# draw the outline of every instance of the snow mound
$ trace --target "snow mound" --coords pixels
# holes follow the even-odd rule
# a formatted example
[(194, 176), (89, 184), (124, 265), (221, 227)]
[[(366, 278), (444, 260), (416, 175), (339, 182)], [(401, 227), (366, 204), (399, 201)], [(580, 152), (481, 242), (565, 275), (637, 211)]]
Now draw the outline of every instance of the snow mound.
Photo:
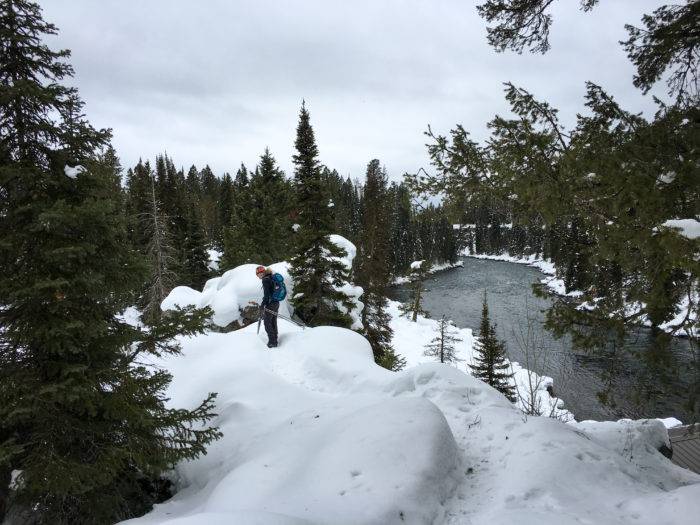
[[(352, 307), (348, 313), (353, 321), (351, 327), (354, 331), (362, 329), (362, 324), (361, 315), (365, 305), (359, 300), (364, 291), (362, 287), (356, 286), (348, 282), (345, 282), (337, 289), (349, 296)], [(346, 251), (346, 256), (336, 259), (343, 263), (348, 272), (352, 272), (352, 265), (357, 252), (356, 246), (349, 240), (337, 234), (331, 234), (328, 239), (336, 245)]]
[(353, 331), (332, 327), (302, 329), (282, 320), (280, 324), (280, 348), (269, 351), (253, 325), (230, 333), (210, 333), (181, 339), (183, 355), (163, 357), (153, 364), (168, 369), (174, 376), (167, 395), (174, 407), (194, 407), (210, 391), (218, 392), (216, 422), (225, 436), (209, 447), (207, 455), (178, 465), (173, 475), (178, 494), (131, 524), (211, 525), (230, 523), (277, 525), (345, 523), (350, 524), (493, 524), (554, 525), (573, 523), (694, 524), (700, 505), (700, 477), (672, 464), (654, 448), (665, 436), (662, 422), (581, 423), (578, 427), (545, 417), (526, 417), (494, 389), (452, 366), (427, 362), (394, 374), (375, 365), (368, 341)]
[(281, 351), (270, 352), (252, 326), (228, 334), (214, 333), (182, 340), (184, 356), (180, 359), (165, 358), (157, 364), (168, 367), (175, 376), (169, 394), (176, 406), (193, 406), (205, 391), (218, 390), (218, 424), (225, 437), (211, 446), (206, 456), (177, 466), (179, 493), (147, 515), (129, 523), (174, 523), (192, 525), (215, 523), (429, 523), (442, 514), (442, 502), (455, 486), (459, 451), (450, 427), (441, 410), (425, 397), (386, 395), (382, 390), (396, 375), (374, 365), (369, 343), (355, 332), (330, 326), (302, 330), (281, 320)]
[(420, 260), (418, 261), (414, 261), (410, 264), (410, 268), (413, 270), (417, 270), (421, 268), (424, 262), (424, 260)]
[[(199, 308), (210, 307), (213, 312), (212, 322), (218, 326), (225, 327), (235, 321), (240, 321), (242, 310), (252, 301), (257, 303), (261, 301), (263, 294), (261, 281), (256, 277), (255, 270), (258, 264), (244, 264), (226, 272), (221, 276), (208, 280), (201, 292), (185, 286), (181, 286), (174, 288), (161, 304), (161, 310), (169, 310), (177, 307), (192, 306)], [(288, 293), (288, 297), (292, 296), (293, 284), (289, 274), (289, 263), (281, 262), (270, 266), (273, 272), (280, 273), (284, 278)], [(289, 316), (291, 309), (286, 299), (280, 303), (279, 314)]]
[(223, 254), (221, 251), (211, 248), (207, 249), (208, 261), (207, 266), (209, 270), (215, 271), (219, 270), (219, 266), (220, 260)]

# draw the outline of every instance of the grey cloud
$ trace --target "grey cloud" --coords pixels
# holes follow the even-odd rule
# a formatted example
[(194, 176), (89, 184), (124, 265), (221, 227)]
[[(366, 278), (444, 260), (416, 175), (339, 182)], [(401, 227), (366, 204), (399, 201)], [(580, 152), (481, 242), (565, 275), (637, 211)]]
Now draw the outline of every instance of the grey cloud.
[(72, 48), (76, 75), (74, 82), (80, 89), (93, 125), (114, 128), (114, 142), (125, 166), (167, 150), (178, 165), (209, 163), (216, 172), (234, 171), (241, 161), (252, 166), (267, 145), (289, 173), (298, 108), (303, 97), (309, 105), (323, 163), (345, 174), (361, 177), (370, 158), (380, 158), (393, 178), (427, 164), (423, 132), (429, 124), (442, 133), (461, 122), (480, 139), (487, 137), (486, 122), (497, 113), (508, 113), (501, 89), (503, 81), (513, 81), (560, 108), (562, 119), (571, 126), (582, 105), (585, 79), (600, 83), (632, 111), (652, 111), (651, 97), (644, 97), (631, 85), (633, 71), (617, 41), (625, 37), (624, 23), (635, 23), (662, 2), (649, 0), (605, 0), (590, 14), (580, 13), (572, 1), (556, 3), (551, 52), (545, 56), (497, 54), (486, 45), (484, 22), (475, 13), (476, 1), (354, 1), (326, 0), (245, 2), (209, 1), (196, 3), (180, 1), (47, 0), (42, 3), (46, 18), (61, 29), (50, 45)]

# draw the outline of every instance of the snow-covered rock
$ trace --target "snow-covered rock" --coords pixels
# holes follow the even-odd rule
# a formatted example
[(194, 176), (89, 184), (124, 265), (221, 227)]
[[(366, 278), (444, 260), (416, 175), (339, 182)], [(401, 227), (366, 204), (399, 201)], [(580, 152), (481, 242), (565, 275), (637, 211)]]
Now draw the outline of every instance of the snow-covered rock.
[(419, 260), (417, 261), (413, 261), (410, 265), (411, 270), (419, 270), (423, 266), (424, 260)]
[[(254, 272), (258, 264), (245, 264), (227, 271), (221, 276), (208, 280), (201, 292), (185, 286), (175, 287), (161, 304), (161, 309), (167, 310), (179, 307), (192, 306), (200, 308), (209, 307), (213, 312), (212, 322), (218, 326), (226, 327), (235, 321), (241, 322), (243, 311), (252, 302), (259, 303), (263, 297), (262, 284)], [(363, 293), (363, 288), (345, 282), (339, 289), (350, 297), (351, 309), (347, 312), (353, 321), (352, 329), (361, 329), (361, 313), (365, 305), (359, 300)], [(286, 262), (279, 262), (269, 266), (272, 271), (281, 274), (284, 278), (287, 289), (287, 298), (280, 303), (279, 315), (290, 317), (293, 309), (287, 300), (294, 297), (294, 284), (289, 273), (290, 264)], [(350, 271), (357, 251), (355, 245), (340, 235), (330, 235), (330, 241), (345, 250), (346, 255), (337, 259)]]
[[(241, 321), (243, 309), (247, 307), (251, 301), (257, 303), (261, 301), (263, 294), (261, 280), (255, 275), (256, 264), (244, 264), (226, 272), (221, 276), (208, 280), (201, 292), (185, 286), (181, 286), (174, 288), (161, 304), (161, 309), (168, 310), (176, 307), (193, 306), (200, 308), (209, 307), (213, 310), (212, 322), (218, 326), (225, 327), (235, 321)], [(282, 274), (285, 280), (289, 298), (293, 293), (293, 284), (289, 274), (289, 263), (283, 262), (269, 266), (274, 272)], [(286, 316), (290, 315), (291, 308), (286, 299), (280, 303), (279, 313)]]

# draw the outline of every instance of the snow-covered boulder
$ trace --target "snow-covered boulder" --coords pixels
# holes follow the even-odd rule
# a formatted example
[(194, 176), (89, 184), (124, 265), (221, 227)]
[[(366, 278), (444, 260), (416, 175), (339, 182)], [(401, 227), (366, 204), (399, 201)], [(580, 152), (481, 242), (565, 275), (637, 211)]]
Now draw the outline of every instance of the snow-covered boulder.
[[(200, 308), (207, 307), (213, 310), (212, 322), (219, 327), (226, 327), (235, 321), (241, 322), (244, 309), (249, 306), (249, 302), (260, 302), (263, 295), (261, 280), (255, 275), (256, 264), (244, 264), (226, 272), (221, 276), (208, 280), (201, 292), (188, 287), (182, 286), (174, 288), (161, 304), (162, 310), (168, 310), (176, 307), (193, 306)], [(289, 263), (282, 262), (269, 266), (273, 271), (283, 275), (288, 292), (287, 297), (291, 297), (293, 290), (293, 283), (289, 274)], [(291, 309), (286, 299), (280, 303), (279, 314), (289, 316)]]
[[(161, 304), (162, 311), (179, 307), (192, 306), (200, 308), (209, 307), (213, 312), (212, 322), (219, 327), (227, 327), (234, 322), (242, 323), (244, 310), (249, 306), (249, 301), (259, 303), (263, 297), (262, 284), (254, 272), (258, 264), (245, 264), (227, 271), (221, 276), (208, 280), (201, 292), (185, 286), (179, 286), (173, 289)], [(364, 305), (360, 300), (363, 289), (345, 281), (339, 289), (349, 296), (352, 306), (348, 313), (353, 321), (352, 329), (362, 328), (361, 315)], [(288, 262), (279, 262), (269, 266), (274, 272), (282, 274), (287, 288), (287, 299), (281, 302), (279, 314), (289, 317), (293, 309), (288, 301), (294, 294), (294, 283), (289, 273), (290, 266)], [(349, 271), (351, 267), (356, 254), (356, 246), (340, 235), (330, 235), (331, 241), (345, 250), (347, 255), (339, 259)]]
[[(670, 450), (670, 442), (667, 429), (662, 419), (646, 419), (638, 420), (622, 419), (617, 421), (592, 421), (572, 422), (573, 426), (583, 431), (589, 436), (615, 451), (624, 457), (655, 459), (654, 463), (667, 464), (653, 454), (644, 454), (656, 450), (663, 453)], [(659, 465), (654, 465), (657, 469)]]

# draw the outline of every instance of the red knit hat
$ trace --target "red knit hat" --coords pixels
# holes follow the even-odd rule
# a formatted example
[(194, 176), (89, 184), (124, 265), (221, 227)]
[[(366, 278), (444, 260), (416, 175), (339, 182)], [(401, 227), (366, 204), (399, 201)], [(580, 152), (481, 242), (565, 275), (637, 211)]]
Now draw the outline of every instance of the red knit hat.
[(264, 273), (266, 270), (264, 266), (257, 266), (256, 269), (256, 275), (260, 273)]

